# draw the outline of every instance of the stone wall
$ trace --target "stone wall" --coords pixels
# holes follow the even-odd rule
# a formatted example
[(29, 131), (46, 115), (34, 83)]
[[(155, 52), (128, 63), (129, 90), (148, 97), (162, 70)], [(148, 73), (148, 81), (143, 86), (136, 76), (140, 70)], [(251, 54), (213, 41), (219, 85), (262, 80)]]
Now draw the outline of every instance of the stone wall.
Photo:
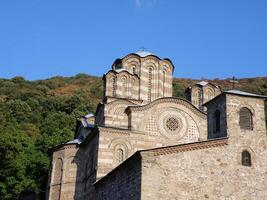
[[(181, 200), (196, 199), (232, 200), (241, 199), (267, 199), (267, 195), (266, 191), (267, 185), (267, 142), (264, 112), (264, 102), (262, 99), (245, 97), (227, 94), (223, 94), (215, 100), (215, 104), (208, 104), (211, 114), (215, 109), (220, 109), (223, 117), (221, 126), (225, 133), (220, 136), (229, 136), (229, 138), (214, 139), (200, 142), (170, 146), (170, 140), (167, 140), (165, 145), (162, 137), (160, 141), (153, 140), (157, 138), (131, 131), (125, 132), (106, 130), (101, 131), (100, 141), (99, 158), (106, 156), (104, 160), (99, 159), (99, 176), (108, 173), (97, 185), (97, 194), (101, 200), (112, 195), (112, 199), (126, 199), (118, 194), (139, 194), (138, 198), (143, 200), (158, 199), (177, 199)], [(134, 166), (130, 160), (137, 158), (141, 159), (141, 174), (135, 174), (134, 180), (141, 179), (141, 191), (136, 191), (136, 185), (128, 186), (120, 183), (118, 177), (122, 179), (124, 184), (125, 179), (131, 179), (122, 166)], [(241, 130), (239, 123), (239, 110), (245, 106), (252, 110), (254, 124), (252, 130)], [(161, 147), (148, 150), (141, 150), (117, 167), (114, 162), (116, 145), (124, 143), (126, 148), (128, 148), (127, 156), (129, 156), (139, 149)], [(244, 165), (242, 161), (242, 153), (245, 151), (249, 152), (251, 159), (251, 166)], [(112, 185), (112, 189), (107, 189), (108, 185)], [(114, 170), (109, 173), (107, 172), (113, 168)], [(137, 159), (136, 163), (140, 163)]]
[[(261, 139), (263, 136), (265, 139), (266, 133), (265, 114), (264, 99), (260, 98), (251, 97), (247, 97), (236, 95), (226, 94), (226, 98), (227, 122), (227, 131), (228, 135), (232, 138), (238, 140), (236, 139), (241, 138), (247, 140)], [(245, 108), (249, 109), (252, 114), (252, 118), (253, 126), (252, 130), (245, 130), (241, 128), (239, 124), (240, 114), (240, 110), (241, 108)]]
[[(106, 128), (102, 127), (104, 128), (99, 128), (99, 140), (98, 161), (97, 174), (97, 178), (101, 178), (105, 176), (109, 172), (117, 166), (124, 160), (125, 160), (132, 155), (137, 151), (141, 149), (146, 149), (156, 147), (163, 146), (163, 144), (159, 137), (151, 137), (147, 136), (143, 133), (136, 133), (125, 130), (110, 128)], [(122, 150), (123, 152), (122, 159), (118, 158), (118, 151)]]
[(93, 184), (96, 180), (96, 173), (98, 146), (98, 135), (96, 131), (94, 137), (88, 136), (84, 146), (79, 146), (79, 148), (77, 144), (64, 144), (54, 148), (56, 148), (53, 153), (52, 158), (51, 179), (49, 180), (49, 184), (48, 188), (49, 192), (47, 198), (53, 200), (71, 200), (75, 199), (94, 198), (95, 193), (94, 191)]
[[(167, 137), (163, 135), (151, 135), (146, 132), (125, 130), (126, 129), (120, 129), (103, 127), (99, 127), (99, 142), (98, 157), (97, 178), (100, 178), (104, 176), (113, 169), (121, 162), (117, 158), (117, 151), (122, 149), (123, 153), (123, 161), (129, 157), (139, 150), (147, 149), (165, 146), (174, 145), (181, 143), (185, 143), (196, 142), (200, 140), (200, 136), (198, 132), (197, 137), (193, 137), (188, 126), (182, 138), (173, 138)], [(203, 125), (199, 126), (203, 132), (202, 140), (206, 140), (207, 135), (205, 134), (206, 130), (206, 120), (202, 119)], [(202, 116), (205, 117), (205, 115)]]
[(81, 145), (79, 151), (83, 153), (83, 166), (84, 164), (83, 171), (84, 169), (82, 186), (80, 186), (82, 190), (80, 193), (79, 189), (80, 194), (76, 193), (77, 194), (82, 198), (80, 199), (95, 199), (95, 190), (93, 186), (93, 185), (97, 179), (97, 171), (98, 161), (99, 141), (99, 134), (98, 130), (94, 130), (94, 131), (91, 136), (87, 137), (82, 146)]
[(53, 153), (52, 162), (51, 179), (50, 179), (48, 199), (54, 200), (67, 199), (73, 199), (78, 190), (80, 190), (81, 182), (83, 174), (83, 170), (81, 168), (83, 167), (82, 160), (82, 154), (78, 153), (78, 149), (76, 144), (68, 144), (61, 147)]
[[(168, 153), (156, 154), (148, 154), (148, 156), (143, 156), (142, 167), (142, 199), (177, 199), (181, 200), (194, 199), (221, 199), (225, 200), (244, 199), (267, 199), (267, 195), (266, 191), (267, 185), (267, 142), (263, 99), (228, 94), (224, 94), (215, 100), (215, 104), (209, 104), (207, 109), (211, 111), (222, 108), (222, 119), (221, 128), (227, 132), (223, 135), (229, 137), (227, 145), (221, 146), (212, 146), (212, 148), (207, 148), (203, 145), (198, 149), (187, 148), (187, 151), (174, 152), (170, 150), (166, 151)], [(253, 130), (242, 130), (239, 124), (239, 116), (240, 108), (245, 107), (251, 109), (253, 121)], [(242, 154), (244, 151), (249, 152), (251, 159), (251, 166), (244, 166), (242, 163)], [(210, 144), (215, 141), (208, 141), (204, 143)]]
[[(206, 115), (198, 110), (186, 101), (172, 98), (165, 99), (160, 99), (147, 106), (133, 107), (128, 115), (130, 123), (130, 130), (126, 129), (101, 127), (99, 129), (100, 134), (99, 139), (98, 165), (97, 176), (99, 178), (105, 176), (110, 171), (118, 165), (121, 161), (126, 159), (139, 150), (165, 146), (193, 142), (202, 141), (207, 139), (207, 124)], [(118, 123), (124, 122), (122, 115), (121, 118), (114, 121), (114, 125)], [(116, 105), (112, 105), (114, 101), (110, 103), (110, 109), (116, 110)], [(167, 122), (167, 118), (174, 119), (174, 121)], [(120, 150), (122, 158), (117, 158)], [(120, 106), (120, 102), (126, 100), (118, 100)], [(170, 131), (166, 130), (169, 126)]]
[(111, 102), (104, 104), (104, 125), (110, 127), (124, 128), (128, 128), (128, 117), (126, 113), (125, 114), (125, 109), (129, 106), (138, 105), (128, 100), (122, 99), (118, 99)]
[(147, 155), (143, 156), (142, 167), (142, 200), (158, 199), (171, 200), (205, 199), (222, 200), (235, 200), (243, 199), (256, 200), (267, 199), (267, 195), (266, 191), (267, 185), (267, 162), (266, 137), (265, 141), (260, 144), (250, 144), (250, 148), (253, 149), (252, 160), (252, 167), (245, 166), (241, 165), (241, 153), (243, 149), (238, 144), (231, 142), (227, 145), (208, 148), (202, 146), (198, 149), (188, 149), (188, 151), (172, 153), (170, 150), (163, 154), (155, 155)]
[(101, 200), (120, 200), (124, 199), (131, 200), (140, 200), (141, 190), (141, 159), (138, 157), (141, 155), (137, 155), (132, 157), (128, 160), (120, 165), (111, 172), (107, 176), (102, 179), (101, 179), (95, 184), (96, 192), (96, 199)]

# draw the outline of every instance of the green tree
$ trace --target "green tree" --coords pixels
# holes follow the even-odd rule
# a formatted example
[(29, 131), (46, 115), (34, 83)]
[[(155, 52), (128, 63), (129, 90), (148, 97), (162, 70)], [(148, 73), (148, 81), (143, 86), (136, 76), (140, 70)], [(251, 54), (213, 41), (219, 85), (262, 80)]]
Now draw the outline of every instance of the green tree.
[(7, 104), (9, 108), (10, 112), (15, 119), (19, 122), (23, 121), (27, 121), (27, 119), (31, 111), (31, 109), (29, 105), (25, 102), (19, 99), (15, 99), (17, 100), (11, 100), (7, 102)]
[(185, 98), (185, 89), (180, 86), (181, 85), (176, 82), (174, 82), (173, 85), (173, 95), (174, 97)]

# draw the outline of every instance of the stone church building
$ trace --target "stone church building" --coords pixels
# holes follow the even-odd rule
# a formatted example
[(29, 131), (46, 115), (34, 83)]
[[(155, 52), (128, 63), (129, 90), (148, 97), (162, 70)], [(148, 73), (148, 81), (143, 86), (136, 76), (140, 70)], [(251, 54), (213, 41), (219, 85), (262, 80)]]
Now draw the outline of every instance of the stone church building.
[(54, 147), (49, 150), (52, 158), (52, 162), (47, 191), (47, 199), (52, 200), (152, 200), (198, 200), (202, 199), (223, 200), (262, 200), (267, 199), (267, 143), (264, 108), (265, 96), (258, 95), (235, 90), (221, 92), (220, 88), (203, 80), (186, 91), (187, 100), (172, 97), (172, 75), (175, 68), (169, 59), (162, 59), (146, 51), (140, 51), (115, 60), (110, 71), (103, 76), (104, 88), (104, 98), (99, 104), (95, 114), (89, 114), (78, 120), (75, 133), (74, 140)]

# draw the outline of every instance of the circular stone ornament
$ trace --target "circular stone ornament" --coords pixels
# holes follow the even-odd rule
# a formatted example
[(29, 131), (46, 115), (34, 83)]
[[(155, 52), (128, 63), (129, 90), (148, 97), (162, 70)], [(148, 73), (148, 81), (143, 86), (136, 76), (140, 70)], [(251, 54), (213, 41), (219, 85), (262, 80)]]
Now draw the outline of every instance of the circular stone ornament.
[(178, 129), (180, 125), (179, 122), (179, 120), (177, 118), (173, 117), (169, 117), (166, 121), (166, 126), (170, 131), (174, 131)]
[(158, 116), (157, 125), (158, 129), (162, 135), (164, 135), (169, 138), (177, 139), (181, 139), (186, 134), (188, 127), (188, 121), (185, 115), (182, 111), (175, 109), (169, 109), (167, 110), (162, 110), (158, 112)]

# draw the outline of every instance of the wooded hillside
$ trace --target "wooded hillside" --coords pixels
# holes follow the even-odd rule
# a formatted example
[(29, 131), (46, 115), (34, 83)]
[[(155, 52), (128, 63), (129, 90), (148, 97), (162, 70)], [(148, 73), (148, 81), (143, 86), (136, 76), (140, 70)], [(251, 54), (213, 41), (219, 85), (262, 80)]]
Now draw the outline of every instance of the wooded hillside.
[[(46, 80), (28, 81), (21, 77), (15, 77), (11, 79), (0, 79), (0, 173), (0, 199), (6, 200), (17, 199), (19, 193), (26, 189), (33, 190), (40, 194), (42, 200), (44, 198), (49, 166), (49, 159), (47, 153), (48, 148), (60, 143), (65, 142), (73, 138), (76, 119), (81, 116), (95, 111), (97, 105), (103, 94), (102, 79), (98, 77), (94, 77), (84, 74), (79, 74), (74, 77), (54, 77)], [(258, 78), (240, 79), (237, 88), (248, 92), (267, 95), (267, 77), (262, 78)], [(185, 89), (200, 80), (182, 79), (175, 78), (173, 84), (173, 92), (174, 96), (183, 98)], [(231, 83), (227, 80), (223, 80), (215, 79), (210, 82), (221, 86), (223, 90), (231, 88)]]

